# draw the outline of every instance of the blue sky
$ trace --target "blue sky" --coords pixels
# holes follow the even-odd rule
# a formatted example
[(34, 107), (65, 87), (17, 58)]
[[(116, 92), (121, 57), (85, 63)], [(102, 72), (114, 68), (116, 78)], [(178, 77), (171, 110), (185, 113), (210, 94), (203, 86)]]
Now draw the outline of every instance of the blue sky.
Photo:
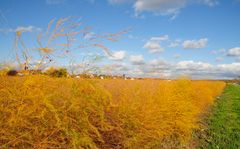
[[(112, 55), (105, 54), (103, 50), (94, 48), (80, 49), (71, 53), (76, 62), (76, 66), (80, 65), (83, 55), (99, 54), (105, 57), (101, 63), (104, 67), (111, 68), (110, 72), (102, 69), (102, 73), (125, 74), (129, 76), (144, 77), (155, 77), (174, 78), (181, 75), (188, 75), (193, 78), (224, 79), (237, 77), (240, 73), (240, 1), (238, 0), (129, 0), (26, 0), (22, 1), (16, 0), (0, 0), (0, 61), (14, 61), (13, 48), (14, 31), (20, 28), (25, 29), (24, 38), (27, 46), (32, 49), (36, 44), (34, 41), (36, 34), (46, 29), (48, 22), (54, 18), (58, 19), (69, 16), (80, 17), (84, 26), (92, 26), (91, 34), (103, 33), (107, 32), (112, 33), (131, 28), (128, 32), (121, 37), (118, 42), (103, 42), (111, 51)], [(52, 65), (69, 65), (69, 58), (55, 60)]]

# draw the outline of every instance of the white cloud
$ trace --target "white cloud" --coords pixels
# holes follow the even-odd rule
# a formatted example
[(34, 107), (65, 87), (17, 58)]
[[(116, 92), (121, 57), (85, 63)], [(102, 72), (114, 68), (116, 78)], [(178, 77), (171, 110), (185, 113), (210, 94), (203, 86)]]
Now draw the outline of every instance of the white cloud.
[(177, 78), (182, 75), (191, 77), (193, 79), (231, 79), (236, 77), (239, 76), (240, 72), (240, 62), (231, 63), (227, 64), (213, 64), (206, 62), (200, 61), (188, 60), (176, 62), (172, 62), (159, 59), (155, 59), (147, 61), (145, 61), (143, 55), (131, 55), (128, 60), (132, 63), (130, 64), (128, 63), (118, 62), (114, 64), (110, 64), (108, 65), (102, 69), (104, 67), (99, 67), (102, 73), (109, 74), (119, 75), (126, 74), (127, 76), (136, 77), (153, 77), (160, 78), (173, 79)]
[(157, 53), (165, 51), (164, 50), (164, 49), (160, 44), (159, 42), (152, 41), (148, 41), (144, 46), (144, 48), (148, 49), (150, 53)]
[(203, 39), (195, 40), (185, 40), (183, 43), (183, 48), (186, 49), (196, 49), (203, 48), (207, 45), (208, 41), (208, 39), (206, 38), (201, 38)]
[(124, 51), (115, 51), (117, 52), (113, 52), (111, 56), (109, 56), (109, 59), (114, 60), (118, 60), (116, 61), (123, 60), (126, 56), (126, 52)]
[(139, 68), (133, 68), (135, 69), (131, 70), (129, 74), (132, 76), (144, 77), (145, 73)]
[(208, 63), (201, 62), (197, 62), (190, 60), (192, 61), (181, 61), (177, 63), (176, 68), (182, 70), (189, 70), (193, 71), (194, 70), (199, 70), (197, 71), (202, 70), (210, 70), (212, 67), (212, 65)]
[(101, 73), (111, 75), (122, 75), (129, 71), (130, 70), (127, 64), (123, 63), (113, 63), (115, 64), (111, 64), (104, 66), (106, 67), (101, 67), (100, 70), (101, 68)]
[(179, 14), (180, 10), (190, 4), (194, 3), (201, 4), (209, 6), (214, 6), (218, 4), (218, 0), (194, 0), (196, 1), (190, 0), (108, 0), (110, 4), (114, 4), (131, 3), (133, 4), (133, 6), (135, 13), (136, 16), (139, 16), (140, 13), (145, 12), (151, 12), (155, 14), (162, 15), (171, 15), (171, 19), (175, 19), (178, 14)]
[(8, 33), (9, 32), (15, 32), (19, 31), (24, 32), (39, 32), (43, 29), (37, 27), (31, 26), (20, 26), (14, 29), (10, 28), (6, 29), (2, 29), (1, 27), (0, 32)]
[(26, 27), (18, 27), (14, 30), (16, 31), (27, 32), (37, 32), (41, 31), (41, 29), (33, 26), (28, 26)]
[(229, 49), (227, 55), (230, 56), (240, 56), (240, 47), (234, 47), (236, 48)]
[(171, 63), (168, 62), (163, 60), (158, 59), (155, 59), (151, 60), (149, 62), (145, 62), (145, 64), (139, 65), (137, 66), (139, 70), (143, 73), (141, 76), (146, 77), (158, 77), (163, 78), (164, 76), (164, 78), (170, 75), (173, 72), (170, 69), (170, 68), (174, 68)]
[(116, 64), (112, 65), (112, 70), (115, 74), (119, 75), (126, 74), (127, 76), (140, 77), (151, 77), (171, 79), (178, 78), (178, 77), (183, 75), (188, 76), (194, 79), (231, 79), (236, 77), (239, 76), (240, 72), (240, 62), (238, 62), (227, 64), (215, 64), (215, 65), (207, 62), (188, 60), (187, 61), (171, 62), (158, 59), (154, 59), (149, 61), (145, 61), (142, 55), (134, 55), (130, 56), (130, 61), (133, 65), (125, 64)]
[(149, 63), (150, 66), (158, 66), (165, 65), (168, 63), (162, 60), (154, 59), (155, 60), (151, 60)]
[(143, 55), (131, 55), (130, 58), (130, 62), (134, 65), (141, 65), (145, 63)]
[(11, 61), (7, 62), (9, 61), (3, 62), (1, 60), (0, 65), (0, 70), (3, 69), (12, 70), (10, 69), (19, 70), (20, 69), (19, 64), (17, 62)]
[(148, 41), (147, 41), (143, 47), (144, 48), (148, 49), (150, 53), (159, 53), (164, 51), (164, 49), (161, 45), (161, 41), (164, 41), (169, 39), (169, 36), (167, 35), (163, 35), (165, 36), (153, 37)]
[(240, 70), (240, 63), (232, 63), (230, 64), (221, 64), (217, 66), (220, 71), (231, 73), (238, 74), (239, 76)]
[(136, 0), (135, 5), (134, 3), (134, 8), (136, 13), (140, 13), (145, 11), (157, 13), (163, 15), (170, 15), (178, 13), (181, 8), (185, 7), (187, 0)]

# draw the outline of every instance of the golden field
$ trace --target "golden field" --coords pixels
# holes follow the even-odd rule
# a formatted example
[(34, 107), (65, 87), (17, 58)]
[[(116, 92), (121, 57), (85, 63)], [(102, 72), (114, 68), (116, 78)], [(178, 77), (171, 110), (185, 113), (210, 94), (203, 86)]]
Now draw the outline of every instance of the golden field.
[(91, 149), (98, 148), (129, 148), (133, 149), (144, 148), (187, 148), (191, 143), (193, 130), (199, 128), (199, 121), (201, 117), (213, 103), (216, 97), (220, 95), (225, 87), (225, 83), (220, 81), (193, 81), (183, 78), (175, 81), (153, 80), (138, 80), (108, 79), (102, 80), (94, 79), (54, 78), (42, 75), (37, 75), (33, 76), (17, 77), (0, 76), (0, 148), (87, 148)]

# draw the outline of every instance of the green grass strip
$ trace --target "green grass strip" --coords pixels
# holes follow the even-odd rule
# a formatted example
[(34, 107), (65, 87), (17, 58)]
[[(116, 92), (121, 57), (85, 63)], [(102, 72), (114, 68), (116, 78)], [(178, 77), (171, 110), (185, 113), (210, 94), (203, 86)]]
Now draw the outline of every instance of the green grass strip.
[(227, 86), (224, 92), (221, 96), (215, 103), (215, 104), (212, 109), (212, 112), (207, 119), (207, 128), (205, 131), (205, 136), (201, 143), (200, 143), (202, 148), (221, 149), (236, 149), (240, 148), (240, 86), (235, 84), (232, 84)]

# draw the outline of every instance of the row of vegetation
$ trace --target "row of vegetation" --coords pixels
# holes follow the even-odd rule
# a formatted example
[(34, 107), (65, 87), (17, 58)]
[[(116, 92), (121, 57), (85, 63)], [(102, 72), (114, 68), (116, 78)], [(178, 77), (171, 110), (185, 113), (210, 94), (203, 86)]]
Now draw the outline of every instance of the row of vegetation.
[(15, 76), (19, 75), (17, 76), (28, 75), (38, 75), (42, 74), (44, 75), (48, 75), (52, 77), (67, 77), (68, 74), (67, 69), (63, 68), (54, 68), (52, 67), (50, 68), (43, 72), (44, 71), (37, 70), (39, 71), (35, 70), (31, 70), (19, 71), (13, 69), (7, 70), (9, 69), (4, 69), (0, 70), (0, 75), (5, 76), (3, 75), (11, 76)]
[(121, 75), (115, 75), (97, 74), (86, 73), (78, 74), (73, 74), (69, 73), (67, 69), (65, 68), (58, 68), (50, 67), (50, 68), (44, 71), (38, 70), (30, 70), (18, 71), (13, 69), (7, 70), (9, 69), (0, 69), (0, 76), (23, 76), (40, 75), (46, 75), (52, 77), (59, 77), (57, 78), (64, 77), (81, 78), (100, 78), (112, 79), (123, 78), (132, 79), (129, 77), (124, 76), (126, 75), (119, 76)]
[(202, 148), (223, 148), (236, 149), (240, 147), (240, 86), (236, 84), (230, 84), (232, 85), (228, 85), (221, 97), (216, 101), (208, 116), (204, 119), (203, 128), (202, 127), (203, 132), (197, 134), (199, 142)]
[(104, 148), (176, 148), (188, 146), (192, 136), (192, 131), (199, 128), (199, 115), (205, 112), (205, 108), (213, 104), (215, 97), (220, 94), (225, 86), (225, 82), (213, 81), (191, 81), (186, 79), (182, 79), (175, 81), (145, 80), (128, 81), (122, 80), (107, 80), (91, 79), (91, 80), (67, 78), (55, 78), (44, 75), (33, 75), (24, 77), (16, 77), (0, 76), (0, 148)]

